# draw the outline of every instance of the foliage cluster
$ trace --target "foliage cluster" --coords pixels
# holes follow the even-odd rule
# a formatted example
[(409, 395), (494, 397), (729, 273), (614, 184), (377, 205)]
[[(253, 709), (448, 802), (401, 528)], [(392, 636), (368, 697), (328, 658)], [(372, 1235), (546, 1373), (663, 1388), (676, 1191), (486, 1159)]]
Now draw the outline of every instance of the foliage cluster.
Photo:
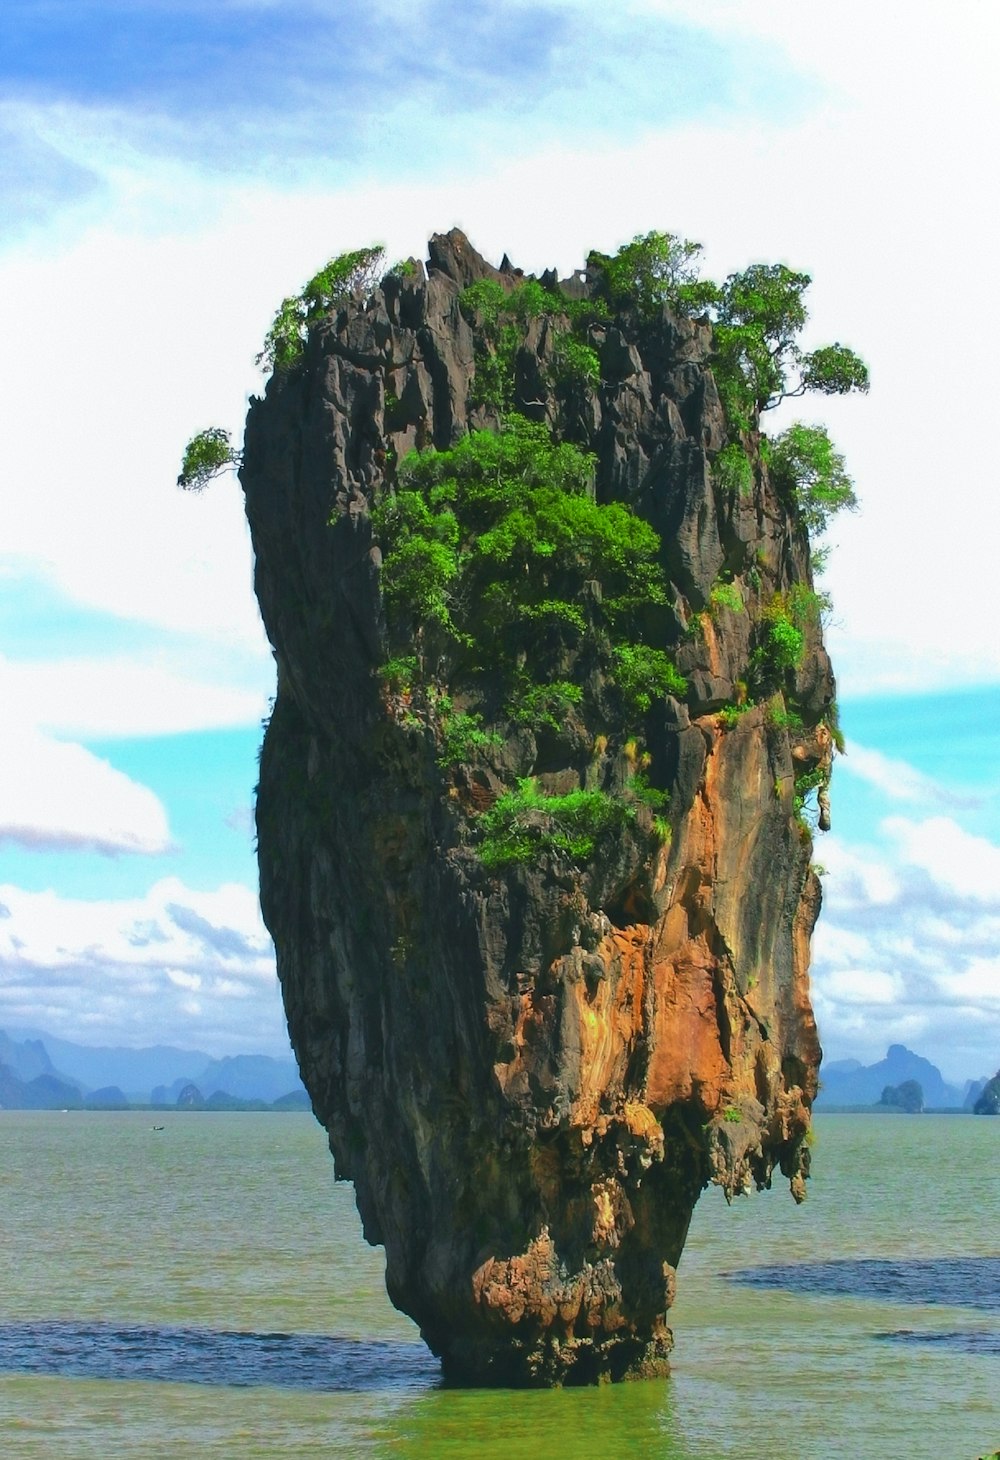
[(751, 654), (749, 666), (749, 684), (758, 700), (781, 689), (789, 673), (798, 669), (803, 659), (807, 634), (812, 627), (818, 624), (829, 607), (828, 595), (817, 593), (805, 583), (794, 583), (785, 593), (775, 593), (763, 609), (758, 624), (758, 642)]
[[(856, 352), (838, 342), (805, 352), (797, 341), (809, 318), (803, 297), (811, 282), (810, 276), (781, 264), (754, 264), (730, 275), (720, 284), (699, 277), (700, 245), (668, 233), (653, 232), (635, 237), (611, 256), (591, 252), (588, 262), (596, 277), (596, 293), (618, 310), (632, 308), (644, 319), (654, 319), (666, 305), (681, 315), (706, 314), (714, 328), (713, 370), (734, 439), (715, 457), (715, 477), (724, 488), (746, 494), (752, 488), (752, 468), (740, 438), (756, 429), (761, 414), (787, 399), (813, 392), (830, 395), (869, 390), (869, 372)], [(770, 448), (777, 480), (789, 499), (796, 502), (809, 532), (823, 531), (834, 512), (857, 505), (853, 485), (823, 427), (796, 425), (780, 435)]]
[[(391, 638), (416, 644), (417, 653), (389, 660), (380, 673), (390, 687), (426, 698), (440, 730), (440, 765), (454, 765), (498, 743), (483, 721), (505, 718), (539, 733), (565, 734), (567, 723), (585, 704), (590, 672), (597, 667), (620, 698), (626, 724), (640, 724), (657, 696), (684, 694), (687, 685), (666, 652), (643, 641), (643, 622), (649, 604), (666, 604), (667, 592), (655, 530), (621, 503), (598, 505), (593, 496), (593, 459), (573, 445), (553, 443), (546, 428), (512, 414), (498, 432), (472, 432), (447, 451), (412, 452), (399, 466), (395, 493), (376, 507), (372, 522), (383, 548), (382, 587)], [(479, 819), (481, 860), (489, 869), (533, 860), (550, 851), (579, 862), (589, 859), (599, 836), (634, 820), (639, 806), (653, 813), (653, 832), (661, 841), (670, 837), (665, 793), (650, 785), (637, 750), (637, 771), (623, 795), (591, 790), (547, 797), (528, 779), (506, 793)], [(461, 690), (469, 709), (456, 713), (450, 697), (433, 687), (444, 682)]]
[(583, 382), (596, 383), (600, 377), (598, 354), (583, 336), (587, 323), (605, 310), (589, 301), (572, 301), (544, 287), (537, 279), (527, 279), (508, 290), (496, 279), (481, 279), (466, 287), (460, 297), (460, 306), (468, 319), (477, 326), (476, 363), (471, 399), (473, 404), (483, 406), (502, 417), (514, 406), (516, 356), (523, 339), (524, 327), (530, 320), (545, 316), (569, 319), (572, 329), (560, 329), (556, 334), (551, 384), (567, 386)]
[(736, 613), (744, 612), (745, 606), (741, 592), (737, 585), (731, 582), (719, 581), (711, 588), (709, 600), (710, 613), (723, 609)]
[(809, 793), (821, 787), (828, 778), (828, 771), (820, 766), (796, 777), (794, 781), (794, 810), (797, 817), (801, 818), (804, 813)]
[(659, 540), (653, 528), (620, 503), (599, 505), (591, 494), (593, 459), (571, 444), (553, 444), (545, 428), (513, 415), (500, 432), (472, 432), (449, 450), (412, 453), (400, 464), (396, 492), (375, 509), (372, 522), (383, 548), (382, 588), (392, 628), (414, 638), (424, 659), (445, 653), (455, 675), (503, 686), (510, 715), (524, 723), (556, 723), (583, 694), (559, 668), (586, 648), (603, 658), (631, 713), (641, 717), (655, 695), (683, 692), (686, 686), (665, 653), (641, 642), (640, 618), (647, 605), (666, 602), (667, 588), (658, 558)]
[(745, 714), (754, 707), (753, 702), (748, 700), (741, 703), (731, 703), (723, 706), (719, 711), (719, 721), (725, 729), (734, 729)]
[(637, 236), (611, 256), (592, 252), (587, 261), (598, 274), (597, 291), (617, 309), (634, 307), (643, 318), (655, 317), (666, 305), (683, 316), (706, 312), (715, 327), (716, 372), (732, 424), (739, 430), (750, 429), (761, 412), (777, 405), (781, 400), (811, 391), (836, 395), (869, 388), (868, 368), (853, 351), (837, 342), (805, 353), (796, 341), (808, 318), (803, 297), (811, 282), (810, 276), (781, 264), (756, 264), (728, 276), (721, 285), (699, 277), (700, 245), (668, 233), (652, 232)]
[(783, 694), (779, 692), (771, 697), (766, 706), (766, 724), (775, 729), (782, 729), (797, 731), (803, 728), (802, 716), (788, 705)]
[[(668, 800), (667, 794), (649, 785), (643, 773), (638, 773), (631, 781), (623, 798), (598, 790), (576, 790), (563, 794), (545, 794), (531, 777), (521, 779), (513, 790), (506, 791), (478, 821), (482, 837), (478, 853), (486, 868), (535, 863), (546, 853), (558, 853), (579, 864), (592, 859), (599, 841), (635, 821), (637, 805), (662, 812)], [(661, 814), (653, 814), (652, 833), (660, 843), (670, 840), (671, 825)]]
[(730, 441), (717, 455), (713, 463), (713, 472), (720, 486), (725, 490), (733, 492), (742, 497), (750, 496), (753, 486), (753, 469), (746, 451), (740, 441)]
[(512, 720), (537, 732), (547, 730), (558, 734), (564, 727), (567, 716), (583, 702), (583, 687), (569, 680), (557, 680), (538, 685), (526, 678), (519, 685), (515, 685), (508, 704)]
[(477, 754), (503, 744), (499, 733), (487, 731), (483, 728), (482, 716), (477, 713), (457, 712), (449, 708), (441, 717), (442, 746), (438, 759), (440, 764), (446, 767), (470, 760)]
[(770, 447), (770, 474), (778, 490), (796, 503), (802, 520), (810, 534), (823, 532), (834, 514), (842, 510), (855, 511), (858, 505), (852, 480), (847, 473), (843, 456), (836, 451), (823, 425), (806, 425), (797, 422), (775, 438)]
[(263, 347), (256, 360), (257, 366), (272, 371), (286, 371), (300, 360), (309, 328), (354, 294), (369, 294), (383, 273), (385, 253), (382, 246), (374, 245), (335, 256), (316, 272), (297, 294), (283, 299), (266, 334)]
[(612, 652), (614, 678), (622, 697), (630, 723), (639, 720), (650, 710), (654, 698), (661, 699), (665, 696), (683, 697), (687, 690), (687, 682), (677, 669), (669, 655), (664, 651), (642, 643), (616, 645)]
[(484, 837), (478, 851), (483, 864), (490, 869), (536, 861), (545, 852), (562, 853), (572, 861), (585, 862), (593, 856), (599, 839), (619, 829), (635, 817), (634, 809), (625, 801), (598, 790), (576, 790), (563, 795), (544, 795), (532, 778), (525, 778), (513, 789), (502, 795), (478, 822)]
[(212, 479), (226, 471), (239, 468), (243, 455), (233, 447), (229, 433), (221, 428), (213, 427), (196, 434), (186, 445), (183, 456), (181, 469), (176, 485), (186, 490), (202, 491)]
[(698, 260), (703, 250), (701, 245), (669, 233), (651, 232), (644, 235), (638, 235), (610, 256), (592, 250), (588, 257), (588, 266), (596, 275), (596, 292), (615, 312), (634, 305), (645, 318), (655, 316), (666, 305), (683, 313), (695, 313), (715, 303), (715, 286), (698, 278)]

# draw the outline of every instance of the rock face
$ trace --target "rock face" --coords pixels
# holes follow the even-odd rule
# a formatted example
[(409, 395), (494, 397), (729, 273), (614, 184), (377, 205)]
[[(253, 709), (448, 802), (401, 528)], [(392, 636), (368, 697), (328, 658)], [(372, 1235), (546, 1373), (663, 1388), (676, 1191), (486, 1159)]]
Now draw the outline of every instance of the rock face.
[[(648, 816), (610, 838), (583, 867), (557, 854), (489, 871), (477, 855), (477, 818), (517, 776), (536, 774), (546, 787), (622, 786), (635, 750), (615, 723), (577, 723), (552, 740), (499, 723), (492, 747), (463, 764), (442, 765), (434, 716), (378, 676), (388, 650), (369, 509), (392, 487), (395, 464), (410, 448), (448, 448), (471, 429), (497, 427), (488, 410), (470, 406), (478, 334), (459, 308), (460, 290), (478, 278), (516, 284), (515, 272), (490, 268), (458, 231), (432, 239), (429, 264), (342, 308), (311, 333), (301, 368), (276, 375), (248, 415), (242, 476), (256, 557), (256, 590), (278, 665), (277, 696), (262, 750), (257, 813), (262, 906), (275, 943), (291, 1037), (316, 1114), (327, 1130), (338, 1177), (353, 1181), (367, 1240), (385, 1245), (389, 1297), (415, 1319), (450, 1379), (476, 1383), (580, 1382), (664, 1373), (672, 1339), (665, 1320), (693, 1207), (708, 1182), (742, 1193), (780, 1167), (801, 1199), (820, 1051), (808, 991), (809, 940), (821, 901), (808, 832), (794, 806), (796, 778), (829, 768), (832, 679), (817, 621), (806, 628), (806, 652), (787, 680), (793, 718), (763, 703), (734, 714), (769, 602), (810, 579), (807, 537), (756, 456), (748, 491), (719, 485), (711, 465), (727, 434), (709, 359), (711, 327), (664, 313), (653, 322), (624, 317), (592, 325), (588, 339), (600, 357), (600, 382), (552, 385), (556, 329), (547, 317), (527, 322), (516, 358), (515, 407), (597, 454), (597, 500), (626, 502), (657, 528), (674, 597), (664, 634), (689, 685), (684, 701), (661, 695), (646, 723), (651, 778), (670, 793), (670, 840), (651, 836)], [(738, 588), (746, 609), (711, 602), (720, 576)]]

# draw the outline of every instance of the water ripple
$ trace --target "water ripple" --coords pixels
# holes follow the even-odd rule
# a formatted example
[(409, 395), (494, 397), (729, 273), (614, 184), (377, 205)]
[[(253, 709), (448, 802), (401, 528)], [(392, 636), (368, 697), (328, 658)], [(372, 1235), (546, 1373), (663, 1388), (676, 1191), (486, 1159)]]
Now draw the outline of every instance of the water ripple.
[(1000, 1332), (970, 1329), (950, 1331), (931, 1331), (925, 1332), (906, 1330), (876, 1333), (873, 1337), (892, 1342), (913, 1343), (925, 1345), (937, 1345), (963, 1353), (978, 1355), (1000, 1355)]
[(311, 1334), (263, 1333), (166, 1326), (150, 1327), (91, 1322), (41, 1321), (0, 1323), (0, 1372), (98, 1379), (154, 1381), (232, 1387), (268, 1386), (327, 1392), (361, 1392), (424, 1389), (441, 1381), (438, 1364), (422, 1345), (390, 1341), (365, 1341)]
[(964, 1307), (989, 1312), (1000, 1311), (1000, 1257), (969, 1257), (961, 1258), (893, 1259), (846, 1259), (809, 1263), (770, 1265), (722, 1273), (728, 1281), (749, 1287), (778, 1288), (793, 1292), (880, 1300), (890, 1303)]

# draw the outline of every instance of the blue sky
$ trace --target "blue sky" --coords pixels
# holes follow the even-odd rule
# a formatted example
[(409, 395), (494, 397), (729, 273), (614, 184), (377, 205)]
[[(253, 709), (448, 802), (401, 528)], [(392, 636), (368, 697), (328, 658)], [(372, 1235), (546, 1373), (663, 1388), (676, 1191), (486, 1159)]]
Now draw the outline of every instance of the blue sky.
[(271, 958), (257, 909), (250, 815), (260, 723), (273, 688), (273, 666), (252, 599), (250, 550), (236, 483), (225, 480), (196, 500), (174, 490), (180, 446), (199, 427), (220, 422), (236, 434), (260, 378), (252, 362), (275, 305), (331, 254), (379, 239), (393, 258), (422, 252), (429, 234), (459, 224), (487, 256), (564, 272), (639, 232), (661, 227), (703, 241), (711, 274), (777, 258), (811, 271), (812, 339), (844, 338), (870, 360), (874, 385), (867, 399), (798, 404), (797, 416), (827, 421), (854, 474), (863, 511), (836, 524), (828, 582), (836, 608), (830, 634), (849, 745), (834, 782), (834, 832), (818, 845), (827, 903), (815, 942), (815, 998), (829, 1055), (877, 1059), (896, 1038), (935, 1058), (953, 1079), (995, 1070), (1000, 1058), (1000, 639), (995, 630), (993, 554), (1000, 521), (988, 391), (1000, 313), (992, 280), (998, 239), (991, 179), (1000, 127), (993, 69), (1000, 15), (990, 0), (914, 0), (905, 17), (857, 0), (816, 8), (790, 0), (550, 0), (550, 4), (251, 0), (11, 0), (0, 40), (0, 327), (9, 346), (0, 364), (5, 416), (5, 529), (0, 549), (0, 690), (7, 708), (0, 759), (0, 1027), (37, 1026), (94, 1043), (173, 1041), (225, 1053), (286, 1048)]
[[(682, 18), (656, 17), (622, 6), (431, 1), (408, 4), (347, 0), (307, 4), (271, 3), (41, 3), (13, 0), (0, 46), (0, 80), (13, 106), (84, 114), (120, 143), (162, 157), (196, 155), (198, 166), (220, 174), (268, 176), (282, 181), (425, 175), (428, 163), (520, 152), (571, 132), (576, 142), (633, 135), (713, 113), (779, 114), (807, 105), (807, 87), (774, 51), (748, 37), (740, 50)], [(38, 129), (13, 127), (7, 130), (13, 190), (31, 186), (31, 217), (103, 188), (102, 170), (78, 148), (70, 159)]]

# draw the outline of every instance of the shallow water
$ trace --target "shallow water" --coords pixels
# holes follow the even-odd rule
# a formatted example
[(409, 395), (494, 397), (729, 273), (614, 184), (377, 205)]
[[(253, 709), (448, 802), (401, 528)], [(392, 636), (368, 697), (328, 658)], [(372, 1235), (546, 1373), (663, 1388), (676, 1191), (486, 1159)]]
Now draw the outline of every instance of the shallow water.
[(1000, 1446), (1000, 1242), (994, 1236), (1000, 1186), (1000, 1122), (966, 1117), (820, 1115), (810, 1201), (797, 1209), (783, 1189), (727, 1205), (715, 1190), (700, 1203), (679, 1274), (674, 1370), (670, 1380), (585, 1391), (526, 1393), (447, 1390), (412, 1325), (384, 1298), (381, 1254), (363, 1244), (350, 1188), (336, 1185), (322, 1133), (310, 1116), (294, 1114), (158, 1114), (155, 1132), (149, 1114), (0, 1112), (0, 1233), (5, 1277), (0, 1296), (0, 1456), (160, 1460), (192, 1446), (199, 1456), (519, 1456), (792, 1457), (978, 1457)]

